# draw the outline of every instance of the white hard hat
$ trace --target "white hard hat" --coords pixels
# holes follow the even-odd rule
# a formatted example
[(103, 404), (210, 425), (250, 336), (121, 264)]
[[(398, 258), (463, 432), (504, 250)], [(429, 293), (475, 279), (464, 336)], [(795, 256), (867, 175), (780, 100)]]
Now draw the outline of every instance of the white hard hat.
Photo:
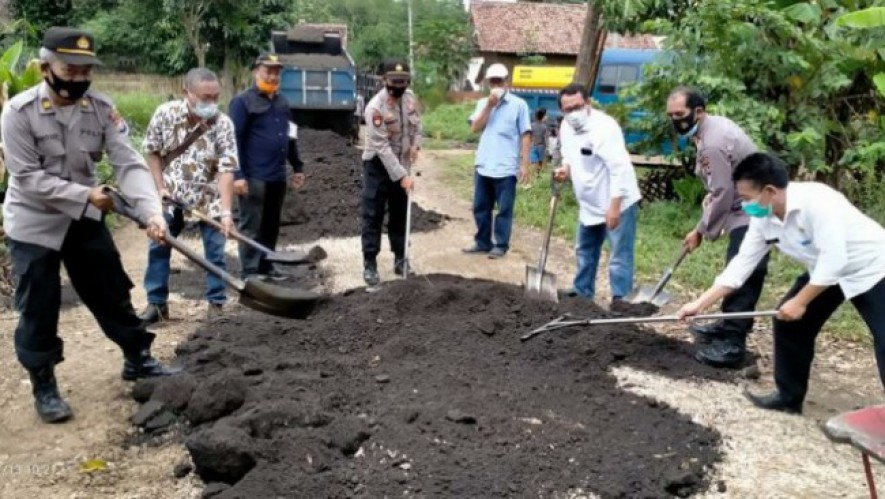
[(490, 65), (485, 74), (485, 79), (490, 79), (495, 78), (506, 79), (509, 74), (508, 70), (505, 65), (498, 63)]

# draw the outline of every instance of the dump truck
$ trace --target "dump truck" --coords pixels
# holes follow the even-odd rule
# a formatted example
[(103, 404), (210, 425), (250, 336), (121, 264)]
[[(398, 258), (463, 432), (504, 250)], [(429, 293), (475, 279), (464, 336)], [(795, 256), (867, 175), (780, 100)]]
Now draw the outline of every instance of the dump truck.
[(347, 26), (341, 25), (302, 23), (286, 31), (276, 31), (272, 33), (272, 50), (279, 55), (284, 66), (281, 75), (280, 91), (289, 101), (294, 122), (300, 126), (316, 129), (327, 129), (343, 135), (354, 135), (358, 129), (356, 79), (357, 75), (356, 64), (346, 48)]

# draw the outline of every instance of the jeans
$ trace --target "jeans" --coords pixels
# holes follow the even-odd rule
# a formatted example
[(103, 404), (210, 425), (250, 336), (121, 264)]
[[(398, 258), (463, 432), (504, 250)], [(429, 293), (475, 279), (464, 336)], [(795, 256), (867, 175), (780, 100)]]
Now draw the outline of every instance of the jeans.
[[(509, 242), (512, 230), (513, 214), (516, 193), (517, 177), (513, 176), (498, 178), (487, 177), (475, 172), (475, 185), (473, 210), (477, 231), (475, 237), (475, 245), (484, 251), (489, 251), (494, 247), (505, 251), (509, 250)], [(499, 211), (493, 220), (492, 213), (496, 204)], [(491, 237), (494, 230), (494, 245)]]
[(15, 333), (15, 350), (20, 363), (30, 371), (63, 362), (63, 342), (58, 333), (58, 323), (61, 300), (61, 286), (60, 267), (63, 262), (75, 291), (94, 317), (105, 335), (122, 349), (126, 357), (136, 357), (151, 345), (155, 336), (144, 329), (132, 306), (130, 292), (132, 286), (110, 234), (102, 222), (84, 218), (71, 223), (61, 249), (57, 251), (37, 245), (7, 239), (15, 285), (15, 310), (20, 314)]
[[(280, 221), (287, 188), (286, 182), (266, 182), (252, 179), (248, 179), (248, 195), (238, 197), (240, 218), (238, 228), (239, 232), (247, 237), (255, 240), (267, 248), (275, 249), (279, 235)], [(271, 262), (267, 261), (263, 252), (243, 243), (239, 243), (239, 254), (243, 277), (258, 274), (269, 274), (273, 269)]]
[(604, 223), (590, 226), (578, 225), (576, 254), (578, 267), (574, 282), (574, 288), (579, 295), (592, 300), (595, 296), (595, 281), (603, 243), (607, 237), (611, 247), (609, 266), (610, 280), (613, 300), (625, 297), (633, 289), (634, 269), (634, 252), (638, 214), (638, 203), (635, 203), (621, 213), (620, 223), (616, 229), (609, 231)]
[[(144, 278), (144, 285), (147, 295), (148, 303), (155, 305), (163, 305), (167, 303), (169, 292), (169, 284), (171, 247), (151, 241), (148, 254), (148, 264)], [(225, 246), (226, 239), (220, 231), (201, 221), (199, 227), (201, 233), (204, 249), (204, 253), (207, 260), (222, 269), (226, 269)], [(214, 304), (223, 304), (226, 300), (224, 281), (220, 277), (207, 272), (205, 291), (205, 296), (207, 301)], [(181, 210), (175, 210), (172, 215), (165, 211), (164, 216), (168, 225), (170, 235), (177, 237), (184, 228), (184, 220)]]
[[(845, 297), (838, 284), (827, 288), (809, 303), (803, 317), (797, 321), (782, 321), (775, 318), (773, 323), (774, 337), (774, 377), (777, 388), (783, 400), (788, 404), (801, 405), (806, 396), (811, 367), (814, 358), (815, 340), (823, 325), (844, 301)], [(885, 386), (885, 278), (866, 292), (853, 298), (851, 302), (866, 323), (872, 335), (880, 380)], [(781, 304), (796, 296), (809, 281), (809, 273), (805, 273), (798, 278), (782, 300)]]
[(388, 236), (391, 248), (396, 260), (400, 260), (404, 257), (405, 249), (405, 232), (407, 221), (408, 194), (398, 182), (392, 181), (379, 157), (363, 162), (363, 182), (361, 212), (361, 240), (364, 262), (375, 262), (381, 248), (382, 228), (386, 209), (388, 213)]

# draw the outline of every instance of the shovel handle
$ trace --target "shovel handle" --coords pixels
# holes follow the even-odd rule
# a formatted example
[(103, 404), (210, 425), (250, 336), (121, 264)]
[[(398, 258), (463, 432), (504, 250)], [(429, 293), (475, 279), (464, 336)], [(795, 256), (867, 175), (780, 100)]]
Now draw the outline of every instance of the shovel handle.
[(688, 245), (683, 245), (678, 256), (671, 266), (667, 269), (662, 277), (658, 282), (653, 289), (651, 297), (649, 299), (651, 300), (658, 296), (669, 281), (677, 268), (678, 268), (689, 253)]
[[(176, 207), (189, 212), (199, 220), (210, 225), (220, 231), (224, 230), (222, 224), (205, 214), (181, 201), (167, 197), (163, 199)], [(244, 243), (268, 255), (275, 251), (267, 247), (252, 239), (247, 237), (235, 229), (231, 231), (231, 236), (236, 240)]]
[(543, 273), (546, 266), (546, 264), (556, 211), (561, 190), (561, 183), (556, 180), (555, 177), (551, 176), (552, 188), (552, 193), (548, 217), (548, 221), (544, 237), (543, 244), (539, 258), (539, 264), (538, 266), (539, 272)]

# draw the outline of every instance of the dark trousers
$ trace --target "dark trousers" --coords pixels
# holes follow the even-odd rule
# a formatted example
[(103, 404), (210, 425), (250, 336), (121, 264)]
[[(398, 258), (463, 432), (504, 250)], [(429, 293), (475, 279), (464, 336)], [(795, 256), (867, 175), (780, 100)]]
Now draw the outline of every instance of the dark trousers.
[[(248, 195), (238, 197), (239, 219), (238, 228), (239, 232), (248, 237), (271, 249), (275, 249), (279, 234), (281, 216), (286, 193), (286, 182), (266, 182), (258, 180), (248, 179)], [(265, 254), (245, 244), (239, 243), (239, 254), (242, 276), (261, 274), (269, 274), (272, 270), (272, 264), (265, 259)]]
[(402, 259), (405, 252), (405, 232), (408, 197), (406, 192), (399, 183), (391, 180), (380, 159), (378, 157), (363, 162), (362, 218), (362, 230), (361, 237), (364, 262), (374, 262), (381, 249), (381, 239), (385, 208), (388, 212), (388, 234), (390, 245), (396, 259)]
[[(761, 295), (767, 271), (769, 257), (767, 253), (743, 285), (722, 300), (722, 312), (753, 312)], [(721, 322), (717, 329), (732, 336), (736, 336), (738, 340), (743, 340), (753, 327), (753, 319), (732, 319)], [(742, 242), (749, 228), (745, 226), (732, 230), (729, 235), (729, 242), (726, 254), (726, 263), (730, 262), (738, 253)]]
[[(800, 321), (786, 321), (774, 320), (774, 347), (775, 361), (774, 372), (776, 385), (784, 401), (790, 404), (800, 405), (806, 396), (811, 366), (813, 361), (816, 338), (823, 325), (844, 300), (844, 295), (838, 285), (830, 287), (809, 303), (805, 314)], [(885, 278), (868, 291), (850, 300), (869, 328), (872, 335), (880, 379), (885, 386)], [(805, 273), (799, 277), (783, 299), (782, 303), (796, 296), (809, 281), (809, 274)]]
[(25, 368), (34, 370), (63, 361), (63, 342), (58, 334), (58, 323), (61, 300), (60, 266), (63, 262), (71, 282), (78, 295), (93, 315), (106, 336), (121, 347), (126, 357), (137, 357), (141, 351), (150, 347), (154, 336), (143, 328), (131, 302), (130, 290), (133, 286), (122, 265), (119, 254), (109, 232), (102, 222), (86, 219), (71, 223), (60, 251), (28, 243), (7, 239), (15, 282), (15, 308), (21, 314), (15, 332), (15, 347), (18, 359)]
[[(487, 177), (475, 172), (475, 184), (473, 210), (477, 231), (475, 238), (475, 245), (485, 251), (489, 251), (494, 247), (505, 251), (509, 250), (509, 241), (511, 236), (517, 181), (517, 177), (513, 176), (498, 178)], [(493, 221), (493, 210), (497, 204), (498, 212)], [(494, 230), (494, 245), (491, 239)]]

